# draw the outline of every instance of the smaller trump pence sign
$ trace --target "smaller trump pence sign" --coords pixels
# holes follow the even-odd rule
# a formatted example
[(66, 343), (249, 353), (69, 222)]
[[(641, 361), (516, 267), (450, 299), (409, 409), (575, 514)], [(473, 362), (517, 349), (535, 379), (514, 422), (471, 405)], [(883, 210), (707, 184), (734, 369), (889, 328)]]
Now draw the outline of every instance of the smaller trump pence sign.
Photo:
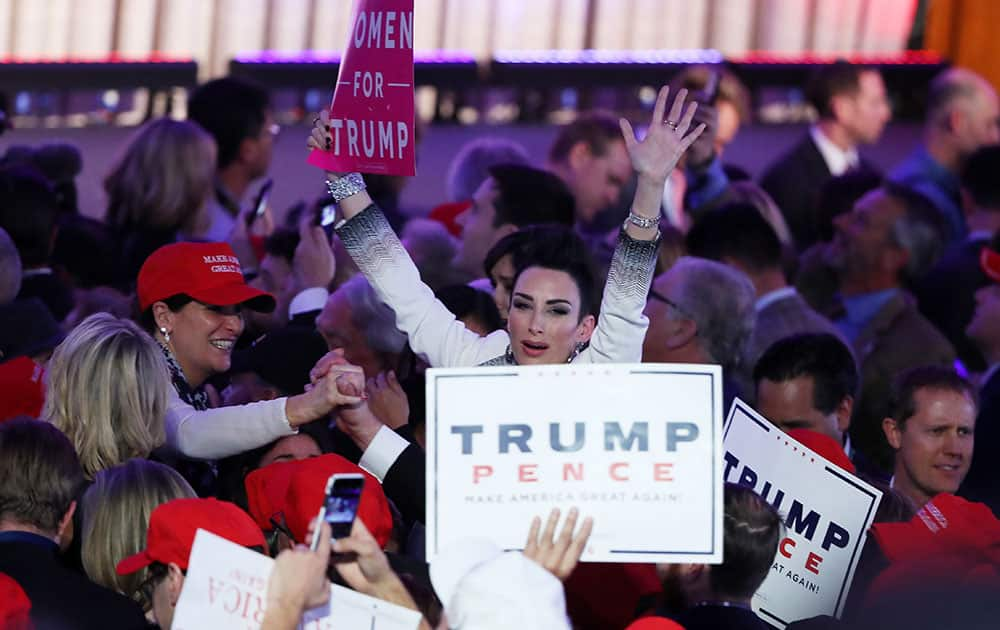
[(819, 615), (840, 617), (864, 543), (882, 495), (880, 491), (795, 441), (737, 398), (731, 407), (725, 429), (724, 481), (748, 486), (778, 510), (786, 526), (770, 573), (753, 598), (752, 607), (762, 619), (781, 629), (794, 621)]
[(623, 365), (560, 365), (427, 370), (427, 556), (430, 560), (452, 541), (471, 536), (486, 538), (506, 549), (522, 549), (533, 516), (545, 517), (552, 508), (579, 508), (582, 517), (592, 516), (596, 524), (582, 560), (605, 562), (684, 562), (719, 563), (722, 559), (721, 373), (719, 366), (659, 364)]

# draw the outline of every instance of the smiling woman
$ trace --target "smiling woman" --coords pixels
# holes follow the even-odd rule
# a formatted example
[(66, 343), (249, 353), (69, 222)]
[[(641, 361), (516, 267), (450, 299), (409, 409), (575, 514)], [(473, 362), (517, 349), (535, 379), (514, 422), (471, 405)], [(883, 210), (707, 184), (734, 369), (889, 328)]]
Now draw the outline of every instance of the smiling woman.
[(229, 370), (233, 347), (244, 328), (243, 314), (245, 310), (268, 312), (276, 306), (273, 296), (246, 284), (237, 259), (229, 245), (222, 243), (174, 243), (160, 248), (147, 259), (138, 276), (137, 291), (142, 323), (158, 343), (166, 359), (173, 385), (166, 415), (166, 443), (171, 450), (194, 459), (216, 459), (256, 448), (295, 433), (296, 427), (326, 415), (336, 406), (360, 403), (360, 398), (340, 394), (336, 381), (355, 383), (359, 391), (365, 387), (361, 369), (355, 368), (320, 381), (307, 393), (225, 408), (211, 409), (203, 385), (212, 376)]
[[(371, 201), (358, 174), (327, 173), (328, 184), (347, 221), (337, 231), (345, 247), (385, 303), (394, 309), (397, 327), (408, 335), (411, 348), (436, 367), (579, 362), (639, 362), (648, 321), (642, 313), (656, 260), (659, 208), (664, 183), (683, 153), (703, 129), (702, 125), (688, 133), (697, 104), (684, 107), (686, 91), (681, 91), (666, 116), (668, 89), (662, 88), (657, 99), (650, 128), (642, 142), (636, 139), (630, 124), (622, 118), (620, 124), (633, 169), (638, 173), (638, 183), (629, 218), (621, 230), (605, 288), (600, 317), (594, 318), (597, 300), (592, 296), (590, 275), (584, 263), (555, 251), (546, 261), (515, 270), (507, 330), (481, 337), (456, 319), (420, 280), (419, 273), (379, 209)], [(321, 150), (328, 145), (328, 115), (323, 112), (307, 142), (311, 148)]]

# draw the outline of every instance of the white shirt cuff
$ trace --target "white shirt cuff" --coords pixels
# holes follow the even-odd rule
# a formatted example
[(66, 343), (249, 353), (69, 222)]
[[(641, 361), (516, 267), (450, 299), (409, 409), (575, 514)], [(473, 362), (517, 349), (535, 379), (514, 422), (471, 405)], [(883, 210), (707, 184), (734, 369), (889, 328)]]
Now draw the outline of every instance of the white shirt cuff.
[(387, 426), (381, 426), (360, 459), (359, 465), (382, 482), (387, 472), (410, 443)]
[(329, 296), (329, 292), (324, 287), (314, 287), (305, 289), (297, 294), (291, 301), (289, 305), (289, 319), (293, 318), (298, 314), (322, 309)]

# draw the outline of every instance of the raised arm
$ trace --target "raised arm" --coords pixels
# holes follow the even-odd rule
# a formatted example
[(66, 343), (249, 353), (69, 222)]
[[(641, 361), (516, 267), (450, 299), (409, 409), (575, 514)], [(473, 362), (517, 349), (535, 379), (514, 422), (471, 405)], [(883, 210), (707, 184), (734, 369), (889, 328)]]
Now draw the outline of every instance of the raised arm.
[(681, 90), (675, 98), (669, 114), (664, 118), (670, 88), (664, 86), (659, 92), (648, 131), (642, 141), (637, 139), (630, 123), (624, 118), (620, 120), (624, 141), (638, 178), (636, 191), (627, 221), (619, 237), (606, 282), (600, 316), (588, 348), (579, 357), (579, 361), (626, 363), (641, 362), (641, 349), (649, 320), (642, 313), (655, 266), (659, 234), (660, 203), (665, 182), (686, 150), (706, 128), (702, 123), (689, 133), (697, 105), (694, 101), (684, 108), (687, 90)]
[[(336, 229), (345, 248), (372, 286), (379, 298), (395, 312), (397, 327), (408, 335), (410, 347), (435, 367), (474, 366), (503, 355), (509, 342), (507, 334), (501, 330), (483, 338), (466, 328), (433, 294), (420, 278), (419, 272), (383, 214), (373, 203), (357, 173), (345, 175), (327, 172), (327, 180), (337, 192), (343, 222)], [(323, 112), (308, 141), (309, 148), (323, 150), (328, 148), (329, 131), (326, 126), (327, 114)]]

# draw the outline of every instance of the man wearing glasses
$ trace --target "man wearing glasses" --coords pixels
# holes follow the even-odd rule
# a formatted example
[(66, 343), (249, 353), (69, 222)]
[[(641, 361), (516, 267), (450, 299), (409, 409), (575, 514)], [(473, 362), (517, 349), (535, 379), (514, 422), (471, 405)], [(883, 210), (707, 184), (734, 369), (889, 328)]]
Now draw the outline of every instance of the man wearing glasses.
[(210, 227), (202, 233), (189, 236), (208, 241), (228, 241), (251, 183), (267, 174), (271, 163), (274, 139), (281, 129), (274, 121), (268, 92), (261, 87), (239, 79), (223, 78), (205, 83), (195, 90), (188, 102), (188, 117), (213, 136), (217, 146), (217, 167), (214, 196), (207, 209), (211, 222)]
[(671, 268), (654, 279), (644, 313), (650, 320), (643, 347), (643, 362), (668, 363), (697, 363), (720, 364), (723, 369), (723, 393), (725, 410), (736, 395), (747, 396), (742, 392), (737, 375), (744, 359), (746, 347), (753, 330), (755, 319), (755, 292), (749, 279), (739, 271), (717, 262), (691, 257), (681, 257)]

